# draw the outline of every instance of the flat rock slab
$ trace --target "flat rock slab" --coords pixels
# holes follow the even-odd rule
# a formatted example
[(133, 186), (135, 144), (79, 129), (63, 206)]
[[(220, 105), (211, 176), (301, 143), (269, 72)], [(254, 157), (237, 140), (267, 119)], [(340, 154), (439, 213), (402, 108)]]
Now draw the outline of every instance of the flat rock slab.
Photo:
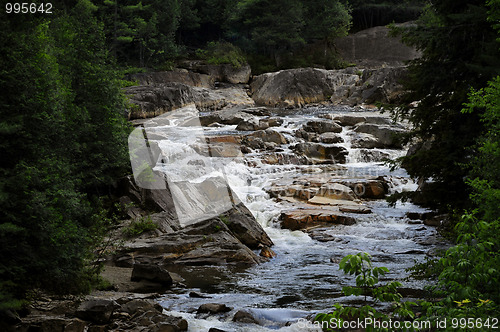
[(296, 209), (282, 212), (280, 216), (281, 223), (281, 227), (292, 230), (298, 230), (305, 229), (322, 224), (336, 224), (351, 225), (355, 223), (355, 219), (341, 212), (327, 209)]

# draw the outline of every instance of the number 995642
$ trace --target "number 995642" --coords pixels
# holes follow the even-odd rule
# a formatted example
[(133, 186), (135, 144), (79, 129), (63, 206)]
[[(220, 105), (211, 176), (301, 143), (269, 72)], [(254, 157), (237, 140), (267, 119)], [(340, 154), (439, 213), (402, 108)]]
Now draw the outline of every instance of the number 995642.
[(47, 14), (52, 14), (52, 7), (53, 9), (52, 3), (42, 3), (36, 4), (38, 3), (6, 3), (5, 10), (7, 14), (34, 14), (38, 13)]

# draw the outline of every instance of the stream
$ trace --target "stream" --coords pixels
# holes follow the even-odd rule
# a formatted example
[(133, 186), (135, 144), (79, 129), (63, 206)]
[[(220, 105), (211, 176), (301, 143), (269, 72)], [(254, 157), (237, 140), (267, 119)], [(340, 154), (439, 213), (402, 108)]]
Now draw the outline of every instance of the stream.
[[(219, 266), (207, 267), (185, 267), (183, 276), (186, 288), (176, 287), (171, 294), (167, 294), (158, 301), (169, 314), (183, 317), (189, 322), (189, 331), (207, 331), (213, 327), (229, 332), (238, 331), (317, 331), (313, 328), (306, 329), (299, 319), (312, 317), (316, 313), (329, 311), (335, 303), (357, 305), (358, 298), (342, 296), (342, 286), (354, 285), (354, 278), (343, 274), (338, 267), (338, 263), (345, 255), (366, 252), (372, 254), (374, 265), (387, 267), (390, 271), (380, 282), (400, 280), (405, 288), (418, 290), (425, 286), (421, 281), (405, 280), (409, 273), (405, 270), (423, 259), (444, 244), (434, 227), (424, 225), (421, 220), (410, 220), (405, 214), (409, 212), (423, 213), (427, 210), (410, 203), (398, 202), (393, 208), (383, 199), (362, 200), (372, 212), (367, 214), (352, 214), (357, 222), (352, 225), (335, 225), (315, 229), (309, 232), (282, 229), (278, 220), (281, 212), (292, 206), (293, 202), (272, 198), (269, 189), (278, 184), (287, 186), (306, 179), (370, 179), (383, 177), (389, 186), (389, 193), (417, 190), (417, 185), (402, 168), (393, 171), (382, 161), (380, 156), (396, 158), (405, 154), (406, 149), (371, 149), (369, 155), (362, 149), (352, 147), (352, 126), (344, 126), (340, 135), (344, 142), (336, 144), (348, 150), (347, 161), (340, 169), (328, 164), (322, 165), (271, 164), (263, 162), (265, 152), (253, 151), (244, 155), (244, 162), (234, 160), (225, 165), (226, 178), (231, 188), (246, 205), (274, 242), (272, 249), (278, 256), (265, 263), (244, 269)], [(282, 120), (282, 125), (271, 128), (285, 136), (289, 143), (279, 146), (283, 154), (293, 154), (291, 146), (303, 140), (293, 134), (308, 121), (322, 119), (325, 114), (361, 115), (368, 114), (387, 119), (387, 115), (346, 107), (310, 107), (292, 111), (282, 110), (272, 110), (272, 116)], [(202, 316), (196, 314), (196, 310), (202, 303), (222, 303), (232, 308), (231, 312), (222, 315)], [(243, 135), (251, 132), (236, 131), (236, 125), (226, 125), (218, 127), (203, 127), (205, 136), (230, 135)], [(233, 313), (243, 308), (259, 321), (259, 325), (232, 322)], [(195, 292), (203, 297), (191, 297), (189, 292)]]

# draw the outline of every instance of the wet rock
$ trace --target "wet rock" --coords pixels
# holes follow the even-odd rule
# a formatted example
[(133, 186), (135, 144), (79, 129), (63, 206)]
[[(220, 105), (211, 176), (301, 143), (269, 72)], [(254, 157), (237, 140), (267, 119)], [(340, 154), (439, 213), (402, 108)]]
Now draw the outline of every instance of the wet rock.
[(311, 232), (308, 232), (309, 236), (313, 239), (320, 242), (330, 242), (335, 241), (338, 239), (334, 236), (329, 234), (327, 234), (321, 231), (315, 231)]
[(362, 133), (355, 133), (352, 137), (352, 142), (351, 144), (352, 148), (365, 148), (369, 149), (376, 148), (383, 148), (386, 146), (381, 142), (374, 136), (370, 134)]
[(229, 307), (224, 304), (214, 303), (205, 303), (207, 304), (203, 304), (198, 308), (197, 313), (206, 313), (215, 314), (228, 312), (232, 310), (233, 309)]
[(256, 249), (262, 246), (272, 246), (273, 242), (272, 241), (259, 223), (255, 219), (253, 215), (244, 204), (240, 203), (231, 210), (221, 215), (220, 218), (236, 238), (242, 243), (252, 249)]
[(441, 226), (443, 221), (445, 218), (445, 216), (443, 215), (438, 215), (424, 220), (424, 225), (437, 227)]
[(269, 258), (274, 258), (278, 255), (275, 252), (268, 247), (266, 246), (261, 249), (260, 256), (266, 257)]
[(250, 137), (257, 138), (263, 141), (263, 142), (267, 142), (274, 143), (279, 145), (284, 144), (288, 143), (287, 142), (286, 138), (280, 133), (274, 130), (270, 129), (265, 129), (267, 130), (260, 130), (246, 136), (246, 138)]
[(76, 318), (68, 318), (61, 316), (41, 315), (36, 316), (38, 317), (28, 317), (24, 319), (18, 324), (14, 327), (10, 328), (2, 325), (3, 331), (30, 331), (51, 332), (56, 331), (81, 332), (88, 331), (90, 323)]
[(178, 317), (162, 315), (165, 317), (162, 317), (162, 321), (159, 322), (155, 324), (154, 332), (174, 332), (187, 331), (188, 329), (188, 323), (185, 319)]
[(337, 122), (342, 126), (353, 126), (359, 123), (366, 122), (366, 117), (364, 116), (348, 115), (328, 114), (324, 114), (320, 117), (336, 121)]
[(342, 212), (349, 213), (364, 214), (368, 214), (372, 212), (372, 210), (365, 206), (361, 205), (357, 206), (351, 205), (345, 205), (343, 206), (339, 206), (339, 210)]
[(325, 223), (330, 224), (338, 224), (351, 225), (355, 223), (355, 219), (340, 212), (336, 211), (316, 209), (298, 209), (282, 212), (279, 218), (281, 222), (281, 227), (286, 229), (297, 230), (306, 229), (310, 227)]
[[(398, 142), (396, 138), (397, 134), (401, 134), (405, 131), (401, 128), (397, 128), (385, 125), (381, 125), (365, 123), (363, 123), (356, 126), (354, 130), (358, 133), (370, 134), (373, 138), (374, 136), (380, 145), (375, 147), (395, 147), (399, 148), (402, 146)], [(363, 147), (367, 147), (371, 144), (366, 141)], [(371, 138), (369, 140), (371, 143)]]
[(332, 121), (324, 120), (314, 120), (312, 121), (308, 121), (303, 127), (303, 129), (307, 132), (311, 132), (319, 134), (321, 134), (329, 132), (338, 133), (342, 132), (342, 127), (337, 123)]
[(330, 132), (328, 132), (321, 134), (318, 139), (319, 141), (319, 142), (327, 144), (343, 143), (344, 142), (343, 138), (339, 136), (334, 133)]
[(248, 135), (243, 138), (242, 143), (245, 148), (249, 148), (255, 150), (265, 150), (272, 149), (273, 145), (267, 144), (260, 138), (253, 136)]
[[(226, 264), (237, 265), (252, 265), (261, 262), (264, 258), (259, 257), (245, 245), (239, 241), (225, 223), (219, 219), (215, 218), (190, 225), (175, 233), (162, 235), (151, 239), (136, 239), (132, 242), (126, 242), (113, 258), (116, 265), (127, 267), (137, 263), (160, 264), (205, 265), (222, 265)], [(243, 237), (253, 232), (241, 231)], [(244, 221), (241, 225), (237, 223), (235, 228), (240, 227), (244, 228)], [(248, 235), (250, 243), (253, 237)], [(234, 217), (240, 214), (236, 212)]]
[(292, 148), (296, 153), (318, 161), (319, 163), (327, 161), (333, 163), (345, 163), (348, 152), (344, 147), (338, 146), (334, 146), (324, 145), (317, 143), (311, 143), (307, 142), (305, 143), (299, 143), (292, 147)]
[(360, 149), (356, 158), (356, 161), (361, 162), (383, 162), (389, 159), (391, 159), (391, 155), (388, 153), (383, 151), (371, 149)]
[(259, 120), (257, 117), (253, 115), (243, 111), (245, 109), (241, 107), (234, 107), (232, 108), (213, 112), (207, 115), (200, 116), (199, 119), (201, 126), (207, 126), (213, 123), (218, 123), (228, 125), (237, 125), (242, 122), (247, 122), (254, 123), (258, 126)]
[(243, 310), (238, 310), (233, 317), (233, 322), (237, 322), (249, 324), (259, 324), (259, 322), (252, 314), (248, 312)]
[(301, 128), (301, 129), (295, 131), (295, 135), (296, 137), (304, 139), (307, 142), (319, 142), (319, 136), (317, 133), (309, 132), (308, 132)]
[(223, 330), (216, 328), (210, 328), (208, 332), (225, 332), (227, 331)]
[(361, 123), (369, 123), (376, 124), (391, 125), (392, 123), (391, 119), (386, 116), (382, 115), (371, 115), (367, 114), (361, 115), (356, 115), (348, 114), (350, 115), (342, 114), (325, 114), (320, 116), (320, 117), (332, 120), (339, 123), (342, 126), (354, 126)]
[(138, 313), (143, 313), (147, 311), (156, 311), (154, 310), (161, 312), (162, 310), (161, 306), (160, 306), (156, 303), (150, 300), (138, 299), (134, 299), (124, 304), (120, 307), (120, 311), (121, 311), (130, 315), (134, 315)]
[(211, 298), (208, 296), (204, 295), (198, 292), (192, 291), (189, 293), (189, 297), (194, 298)]
[(389, 187), (385, 180), (372, 180), (366, 179), (368, 180), (345, 181), (341, 181), (342, 184), (347, 186), (352, 189), (355, 195), (360, 198), (376, 199), (380, 199), (385, 197), (388, 192)]
[(300, 190), (296, 190), (293, 196), (299, 199), (307, 201), (314, 197), (318, 193), (318, 189), (316, 188), (301, 188)]
[(112, 315), (117, 305), (115, 301), (103, 299), (95, 299), (86, 301), (80, 304), (75, 313), (76, 317), (88, 321), (98, 324), (104, 324), (109, 323)]
[(262, 156), (262, 162), (273, 165), (279, 164), (280, 165), (306, 165), (310, 163), (310, 160), (305, 156), (298, 156), (294, 154), (284, 153), (278, 153), (272, 152)]
[(138, 281), (145, 280), (161, 284), (162, 286), (169, 287), (174, 283), (168, 271), (164, 268), (158, 265), (153, 265), (147, 264), (135, 263), (133, 267), (131, 279), (133, 281)]
[(323, 197), (335, 200), (345, 200), (352, 201), (356, 199), (355, 195), (352, 189), (347, 186), (337, 183), (329, 183), (322, 185), (315, 197)]
[(242, 121), (237, 125), (236, 130), (243, 131), (247, 131), (264, 130), (268, 128), (269, 128), (269, 122), (257, 119), (256, 117), (255, 119), (245, 120)]

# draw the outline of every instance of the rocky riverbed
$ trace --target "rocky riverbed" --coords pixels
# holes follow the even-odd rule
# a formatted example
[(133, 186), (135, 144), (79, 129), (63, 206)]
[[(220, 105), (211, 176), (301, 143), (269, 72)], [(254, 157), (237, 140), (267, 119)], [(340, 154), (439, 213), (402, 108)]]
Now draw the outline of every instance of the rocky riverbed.
[[(169, 184), (165, 189), (144, 188), (133, 176), (121, 180), (117, 191), (121, 205), (129, 217), (110, 234), (109, 246), (103, 248), (104, 278), (111, 282), (110, 290), (79, 298), (48, 298), (32, 305), (31, 313), (16, 325), (21, 330), (101, 331), (105, 330), (164, 331), (298, 331), (297, 320), (329, 309), (336, 302), (350, 303), (353, 299), (341, 297), (341, 286), (353, 283), (338, 271), (337, 264), (344, 255), (364, 251), (371, 252), (375, 263), (390, 268), (389, 280), (400, 280), (408, 275), (404, 270), (445, 246), (436, 229), (444, 218), (409, 203), (398, 203), (392, 208), (383, 200), (390, 194), (407, 190), (417, 190), (418, 186), (403, 170), (391, 171), (383, 162), (405, 154), (408, 147), (402, 146), (396, 137), (408, 129), (406, 123), (396, 123), (372, 105), (376, 102), (395, 102), (403, 90), (398, 80), (406, 75), (404, 67), (370, 69), (352, 68), (334, 71), (310, 68), (286, 70), (250, 78), (250, 68), (211, 67), (198, 63), (186, 63), (183, 69), (172, 72), (141, 74), (131, 77), (140, 84), (126, 89), (133, 104), (128, 116), (144, 135), (153, 158), (150, 170)], [(155, 224), (154, 229), (137, 236), (124, 236), (124, 232), (132, 223), (146, 221)], [(424, 285), (411, 281), (407, 286), (407, 296), (414, 296)], [(214, 205), (218, 201), (230, 202), (230, 208)], [(222, 161), (216, 168), (207, 167), (215, 160)]]

